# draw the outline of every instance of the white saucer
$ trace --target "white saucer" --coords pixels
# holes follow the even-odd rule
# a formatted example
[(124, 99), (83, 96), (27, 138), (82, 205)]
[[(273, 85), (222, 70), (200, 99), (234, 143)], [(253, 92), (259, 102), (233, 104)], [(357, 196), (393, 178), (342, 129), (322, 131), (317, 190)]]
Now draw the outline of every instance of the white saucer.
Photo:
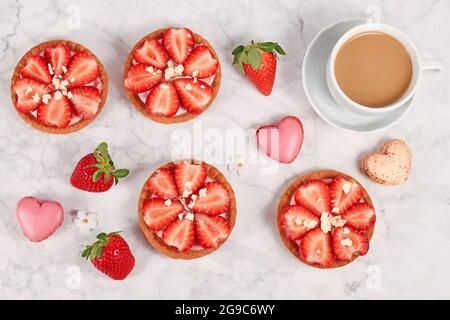
[(302, 71), (303, 81), (303, 86), (307, 97), (312, 107), (322, 119), (333, 126), (355, 132), (369, 132), (385, 128), (395, 123), (405, 114), (414, 98), (414, 96), (402, 106), (394, 111), (385, 114), (374, 116), (363, 116), (352, 112), (337, 104), (331, 95), (327, 86), (325, 72), (328, 58), (332, 49), (338, 38), (351, 28), (366, 21), (362, 19), (348, 19), (332, 24), (317, 34), (308, 47), (304, 58)]

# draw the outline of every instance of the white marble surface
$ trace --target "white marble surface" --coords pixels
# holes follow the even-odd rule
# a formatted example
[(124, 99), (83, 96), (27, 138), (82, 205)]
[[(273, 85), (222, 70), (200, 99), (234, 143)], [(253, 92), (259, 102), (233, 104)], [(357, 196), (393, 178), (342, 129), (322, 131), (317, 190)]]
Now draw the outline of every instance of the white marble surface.
[[(425, 75), (410, 112), (396, 125), (386, 130), (365, 135), (351, 133), (331, 127), (321, 120), (308, 105), (301, 84), (301, 64), (305, 48), (319, 30), (338, 19), (361, 16), (368, 4), (379, 4), (383, 11), (384, 21), (402, 29), (428, 54), (441, 58), (448, 70), (450, 66), (450, 42), (448, 38), (450, 2), (425, 0), (373, 1), (348, 0), (290, 1), (225, 1), (221, 0), (175, 1), (102, 0), (64, 1), (1, 0), (0, 8), (0, 298), (66, 299), (125, 298), (167, 299), (172, 298), (264, 298), (268, 299), (383, 298), (450, 298), (450, 125), (450, 78), (448, 72)], [(160, 255), (147, 244), (137, 225), (136, 206), (139, 191), (146, 178), (157, 165), (169, 159), (173, 145), (171, 135), (175, 129), (193, 130), (193, 123), (172, 127), (154, 124), (137, 113), (127, 100), (122, 90), (122, 64), (130, 48), (143, 35), (155, 29), (172, 25), (189, 27), (211, 41), (221, 58), (223, 75), (221, 91), (212, 109), (201, 116), (199, 124), (206, 129), (251, 128), (289, 114), (301, 117), (305, 128), (305, 142), (300, 156), (293, 164), (281, 167), (277, 175), (263, 177), (254, 172), (243, 178), (229, 176), (238, 198), (238, 222), (228, 242), (213, 255), (193, 261), (174, 261)], [(274, 220), (276, 203), (283, 188), (295, 176), (318, 168), (332, 168), (352, 174), (369, 190), (378, 212), (376, 230), (368, 255), (342, 269), (325, 271), (311, 268), (298, 262), (284, 247), (278, 237)], [(109, 74), (111, 87), (106, 109), (90, 127), (69, 136), (54, 136), (41, 133), (27, 126), (16, 114), (10, 101), (9, 78), (18, 59), (34, 44), (54, 38), (65, 38), (85, 44), (103, 60)], [(91, 241), (95, 234), (82, 235), (74, 227), (68, 212), (82, 207), (97, 212), (103, 230), (123, 230), (137, 260), (135, 270), (125, 282), (115, 282), (108, 279), (79, 257), (80, 246)], [(280, 61), (275, 91), (268, 99), (257, 93), (231, 65), (230, 52), (235, 45), (252, 39), (278, 41), (289, 54)], [(72, 188), (67, 181), (77, 160), (102, 140), (108, 140), (117, 165), (130, 168), (133, 174), (111, 191), (101, 195), (87, 194)], [(357, 162), (361, 155), (389, 137), (406, 140), (413, 152), (413, 169), (409, 181), (403, 186), (387, 187), (372, 183), (358, 171)], [(65, 207), (66, 219), (62, 227), (49, 239), (39, 244), (30, 243), (22, 234), (15, 219), (15, 203), (24, 195), (59, 200)], [(67, 26), (67, 7), (76, 2), (81, 10), (81, 29), (70, 30)], [(71, 274), (78, 266), (81, 274), (80, 288), (70, 285)]]

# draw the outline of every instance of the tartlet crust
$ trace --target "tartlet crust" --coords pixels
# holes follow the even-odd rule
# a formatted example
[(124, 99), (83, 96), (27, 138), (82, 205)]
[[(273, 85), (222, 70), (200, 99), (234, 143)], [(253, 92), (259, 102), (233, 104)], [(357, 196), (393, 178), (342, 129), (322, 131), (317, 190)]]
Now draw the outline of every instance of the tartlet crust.
[[(21, 118), (32, 127), (46, 133), (57, 134), (68, 134), (80, 130), (88, 125), (96, 119), (103, 109), (105, 105), (108, 93), (108, 78), (104, 67), (100, 60), (88, 49), (82, 45), (68, 40), (52, 40), (37, 45), (31, 49), (20, 59), (15, 68), (11, 80), (11, 97), (15, 109)], [(21, 78), (20, 71), (25, 65), (28, 59), (32, 56), (41, 54), (46, 48), (54, 46), (61, 43), (65, 45), (73, 52), (85, 51), (92, 55), (95, 59), (99, 67), (99, 77), (102, 83), (101, 98), (98, 111), (94, 117), (88, 120), (83, 119), (65, 128), (59, 128), (46, 126), (42, 124), (31, 114), (25, 114), (16, 109), (17, 96), (13, 89), (15, 82)]]
[[(291, 253), (298, 259), (309, 266), (324, 269), (328, 269), (341, 267), (350, 263), (359, 257), (359, 255), (353, 256), (349, 262), (335, 260), (332, 266), (326, 268), (309, 264), (301, 259), (297, 243), (288, 239), (280, 228), (280, 226), (278, 222), (282, 209), (289, 205), (293, 196), (294, 196), (296, 190), (303, 184), (311, 180), (332, 179), (341, 176), (359, 184), (363, 192), (363, 198), (366, 203), (372, 206), (374, 205), (368, 193), (360, 183), (352, 177), (344, 173), (333, 170), (319, 170), (307, 174), (295, 179), (290, 184), (283, 193), (280, 199), (277, 210), (276, 223), (281, 240)], [(365, 234), (369, 242), (370, 242), (374, 232), (375, 224), (365, 232)]]
[[(213, 81), (210, 85), (213, 91), (212, 97), (204, 110), (198, 114), (192, 114), (186, 111), (173, 117), (156, 116), (147, 112), (145, 106), (145, 102), (141, 100), (138, 94), (132, 92), (125, 87), (124, 89), (128, 98), (138, 111), (146, 117), (156, 122), (164, 124), (170, 124), (183, 123), (193, 119), (199, 116), (208, 110), (211, 105), (212, 105), (218, 94), (221, 82), (221, 68), (220, 61), (216, 52), (207, 40), (198, 34), (192, 32), (194, 39), (194, 43), (197, 45), (203, 45), (208, 47), (214, 57), (218, 62), (218, 67)], [(125, 62), (123, 77), (125, 79), (129, 70), (133, 64), (133, 55), (136, 49), (138, 49), (146, 40), (153, 39), (161, 39), (166, 31), (171, 28), (163, 28), (155, 31), (145, 36), (135, 44), (135, 45), (131, 50)]]
[[(158, 251), (162, 254), (175, 259), (196, 259), (210, 254), (218, 249), (226, 242), (229, 237), (220, 242), (216, 248), (191, 250), (187, 252), (180, 252), (174, 247), (169, 246), (164, 243), (161, 237), (158, 236), (156, 232), (148, 228), (144, 220), (143, 204), (145, 200), (151, 197), (152, 193), (147, 190), (147, 180), (146, 180), (142, 189), (141, 190), (138, 203), (138, 220), (141, 229), (149, 243)], [(200, 162), (207, 168), (207, 177), (224, 185), (228, 192), (230, 199), (230, 206), (226, 216), (231, 229), (230, 236), (236, 221), (237, 211), (235, 194), (230, 184), (226, 178), (218, 169), (211, 165), (204, 162)], [(174, 168), (175, 164), (174, 162), (169, 162), (155, 170), (166, 168), (170, 169)], [(200, 163), (199, 161), (191, 160), (194, 163)]]

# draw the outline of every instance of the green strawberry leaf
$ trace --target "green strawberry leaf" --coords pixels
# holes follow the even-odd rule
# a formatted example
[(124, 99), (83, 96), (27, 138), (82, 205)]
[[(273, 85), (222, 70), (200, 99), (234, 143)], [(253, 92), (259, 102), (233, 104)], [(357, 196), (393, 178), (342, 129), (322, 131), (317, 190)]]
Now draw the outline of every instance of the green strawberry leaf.
[(244, 52), (242, 56), (242, 62), (243, 64), (247, 64), (249, 63), (248, 58), (248, 50), (244, 51)]
[(97, 169), (99, 170), (95, 171), (92, 177), (92, 181), (94, 182), (98, 182), (99, 180), (100, 174), (104, 172), (103, 171), (102, 169)]
[(278, 53), (282, 55), (286, 55), (286, 53), (278, 43), (277, 42), (274, 48), (274, 50)]
[(243, 57), (244, 59), (244, 54), (241, 54), (236, 64), (238, 65), (239, 69), (239, 71), (243, 74), (245, 74), (244, 64)]
[(91, 248), (90, 246), (86, 246), (86, 249), (83, 250), (81, 256), (82, 257), (86, 259), (87, 260), (90, 254)]
[(91, 261), (95, 259), (96, 257), (96, 253), (98, 246), (99, 243), (97, 241), (91, 248), (89, 257)]
[(102, 154), (101, 156), (101, 153), (97, 152), (94, 152), (93, 154), (97, 162), (97, 164), (101, 165), (102, 163), (103, 165), (104, 161)]
[(244, 51), (245, 47), (243, 45), (239, 45), (241, 46), (236, 47), (232, 52), (233, 55), (237, 55), (242, 53)]
[(127, 169), (118, 169), (113, 172), (113, 176), (116, 178), (123, 178), (127, 176), (128, 176), (129, 172), (129, 170)]
[(242, 59), (243, 51), (234, 55), (233, 64), (238, 64), (240, 60), (241, 61)]
[(248, 62), (251, 66), (253, 70), (256, 70), (261, 66), (262, 62), (262, 58), (261, 54), (260, 49), (256, 48), (251, 48), (248, 53)]
[(103, 232), (97, 235), (97, 239), (102, 240), (107, 238), (107, 234)]
[(103, 253), (104, 247), (105, 246), (98, 246), (96, 250), (95, 257), (101, 257)]
[(277, 44), (272, 42), (266, 42), (262, 43), (258, 43), (257, 46), (261, 49), (267, 52), (274, 50)]
[(108, 146), (106, 142), (103, 142), (98, 145), (97, 149), (105, 158), (109, 157), (108, 152)]

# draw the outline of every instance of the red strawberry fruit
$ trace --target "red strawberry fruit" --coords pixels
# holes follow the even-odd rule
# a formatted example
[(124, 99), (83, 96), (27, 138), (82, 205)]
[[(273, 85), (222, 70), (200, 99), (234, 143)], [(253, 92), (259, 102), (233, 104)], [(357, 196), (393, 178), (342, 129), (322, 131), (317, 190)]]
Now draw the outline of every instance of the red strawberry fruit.
[(205, 196), (199, 195), (196, 200), (193, 209), (193, 211), (197, 213), (201, 213), (209, 215), (215, 215), (223, 213), (228, 211), (230, 203), (229, 195), (227, 190), (221, 183), (217, 182), (210, 182), (206, 184), (206, 192)]
[(50, 74), (47, 62), (43, 57), (36, 55), (31, 57), (27, 60), (26, 64), (21, 70), (22, 76), (38, 81), (45, 84), (50, 84), (52, 81), (52, 77)]
[(159, 73), (154, 70), (153, 67), (149, 67), (143, 64), (136, 64), (131, 67), (128, 72), (124, 82), (125, 87), (129, 90), (135, 93), (139, 93), (147, 91), (154, 87), (157, 83), (161, 81), (163, 76), (162, 72)]
[(89, 53), (85, 51), (78, 51), (72, 58), (67, 68), (67, 73), (63, 76), (69, 83), (69, 87), (72, 88), (85, 85), (90, 83), (95, 80), (98, 76), (99, 72), (99, 67), (97, 62), (95, 58)]
[(333, 261), (333, 257), (331, 248), (330, 239), (329, 235), (325, 233), (319, 228), (315, 228), (307, 233), (302, 239), (300, 243), (299, 249), (299, 253), (302, 260), (309, 264), (324, 268), (332, 266)]
[(312, 180), (300, 186), (296, 191), (294, 196), (296, 204), (300, 205), (319, 216), (324, 212), (330, 212), (330, 191), (328, 185), (324, 181), (320, 180)]
[(37, 120), (42, 124), (52, 127), (61, 128), (65, 128), (69, 125), (72, 118), (72, 111), (69, 100), (65, 96), (61, 96), (59, 100), (53, 97), (46, 103), (42, 102), (38, 108), (37, 113)]
[(101, 95), (99, 90), (96, 87), (90, 86), (81, 87), (75, 88), (71, 90), (71, 97), (70, 99), (76, 112), (81, 118), (86, 119), (91, 119), (97, 114), (101, 99)]
[(189, 113), (196, 114), (200, 113), (205, 110), (213, 95), (213, 91), (211, 87), (206, 83), (200, 80), (196, 81), (190, 78), (180, 78), (175, 80), (175, 87), (180, 99), (183, 106)]
[(207, 78), (215, 74), (217, 70), (218, 66), (218, 62), (213, 56), (211, 52), (208, 47), (204, 46), (198, 46), (191, 52), (184, 64), (184, 72), (185, 74), (195, 78)]
[(62, 75), (64, 72), (64, 67), (67, 68), (70, 58), (70, 50), (65, 44), (59, 44), (54, 47), (50, 47), (45, 49), (44, 54), (45, 59), (51, 64), (52, 70), (55, 75)]
[(161, 168), (150, 177), (147, 182), (147, 187), (153, 194), (164, 199), (172, 199), (177, 198), (178, 194), (174, 179), (172, 170), (165, 168)]
[(232, 53), (234, 56), (234, 60), (233, 64), (237, 64), (242, 72), (250, 79), (261, 93), (266, 96), (270, 95), (272, 91), (275, 79), (277, 63), (277, 54), (284, 55), (286, 54), (279, 44), (273, 42), (255, 43), (252, 41), (250, 45), (245, 46), (241, 45), (235, 48)]
[(93, 244), (89, 246), (82, 252), (81, 256), (87, 260), (89, 259), (96, 268), (114, 280), (122, 280), (126, 278), (133, 269), (135, 265), (135, 259), (127, 243), (119, 234), (119, 232), (113, 232), (108, 234), (104, 233), (97, 234), (97, 241)]
[(228, 237), (231, 231), (230, 225), (226, 219), (220, 216), (211, 216), (200, 214), (195, 214), (195, 229), (197, 240), (202, 247), (207, 248), (215, 248), (224, 240)]
[(194, 244), (195, 236), (194, 222), (186, 218), (177, 220), (168, 226), (164, 231), (162, 236), (163, 240), (167, 245), (172, 246), (176, 248), (181, 252), (185, 252), (189, 250), (192, 246)]
[(375, 212), (372, 206), (365, 203), (358, 203), (346, 211), (342, 216), (343, 219), (346, 220), (346, 224), (356, 228), (360, 230), (366, 230), (373, 226), (375, 222), (376, 218)]
[(155, 198), (145, 200), (144, 205), (143, 203), (144, 220), (147, 225), (151, 230), (158, 231), (163, 229), (177, 219), (179, 214), (183, 212), (184, 208), (180, 202), (176, 200), (168, 202), (162, 199)]
[(173, 28), (166, 31), (163, 37), (163, 44), (169, 56), (172, 60), (178, 64), (183, 64), (192, 50), (194, 44), (194, 40), (192, 32), (186, 28), (175, 29)]
[(20, 112), (27, 113), (31, 112), (38, 108), (41, 102), (43, 94), (47, 94), (50, 92), (49, 88), (45, 85), (41, 83), (31, 79), (27, 78), (23, 78), (16, 81), (13, 86), (13, 89), (17, 96), (17, 100), (16, 107)]
[(186, 192), (194, 193), (198, 191), (200, 187), (204, 186), (207, 175), (207, 171), (204, 165), (200, 164), (189, 163), (185, 161), (181, 161), (175, 165), (175, 179), (177, 188), (180, 195), (182, 195)]
[(330, 186), (332, 208), (331, 212), (336, 215), (344, 213), (347, 209), (351, 207), (355, 204), (359, 202), (362, 197), (362, 190), (359, 184), (340, 176), (333, 180)]
[(168, 60), (168, 57), (162, 45), (158, 40), (154, 39), (150, 39), (145, 41), (139, 48), (135, 50), (133, 58), (139, 63), (155, 67), (162, 70), (166, 68)]
[(173, 117), (178, 112), (180, 104), (177, 93), (175, 87), (172, 82), (167, 82), (163, 81), (157, 85), (152, 89), (147, 97), (145, 105), (147, 112), (153, 115), (158, 116)]
[(293, 241), (300, 240), (309, 230), (314, 228), (320, 225), (320, 221), (318, 217), (314, 214), (307, 210), (301, 206), (297, 205), (292, 205), (284, 208), (279, 216), (279, 225), (284, 234), (289, 240)]
[(369, 243), (366, 235), (362, 232), (349, 226), (345, 226), (336, 228), (333, 234), (331, 241), (334, 255), (337, 259), (345, 261), (350, 261), (353, 257), (357, 255), (361, 256), (365, 255), (368, 251), (369, 247)]
[(129, 174), (129, 170), (125, 169), (115, 169), (115, 166), (108, 153), (108, 145), (103, 141), (95, 150), (94, 152), (83, 157), (76, 166), (70, 178), (70, 183), (75, 187), (82, 190), (90, 192), (104, 192), (110, 189), (115, 182), (117, 184), (119, 179), (125, 177)]

